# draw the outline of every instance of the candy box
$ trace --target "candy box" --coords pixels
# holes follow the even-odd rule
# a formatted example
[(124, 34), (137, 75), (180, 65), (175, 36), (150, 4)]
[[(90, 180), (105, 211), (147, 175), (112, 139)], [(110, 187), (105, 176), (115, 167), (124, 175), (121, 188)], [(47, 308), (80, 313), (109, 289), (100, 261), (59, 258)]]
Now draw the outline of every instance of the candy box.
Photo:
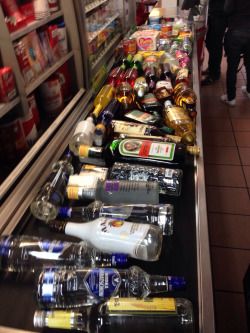
[(137, 31), (130, 37), (136, 39), (137, 47), (138, 50), (148, 51), (152, 51), (157, 50), (157, 45), (159, 40), (160, 32), (155, 30), (143, 30), (141, 31)]

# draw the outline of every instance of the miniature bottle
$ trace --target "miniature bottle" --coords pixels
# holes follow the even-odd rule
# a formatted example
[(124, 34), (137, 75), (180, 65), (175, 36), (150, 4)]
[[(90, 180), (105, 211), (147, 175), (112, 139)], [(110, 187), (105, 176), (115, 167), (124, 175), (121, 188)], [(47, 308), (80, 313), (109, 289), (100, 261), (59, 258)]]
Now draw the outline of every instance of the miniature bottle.
[(138, 223), (147, 223), (157, 225), (162, 229), (164, 235), (172, 235), (173, 233), (174, 213), (173, 215), (174, 210), (173, 205), (169, 204), (161, 204), (157, 205), (145, 204), (124, 204), (106, 205), (100, 201), (95, 201), (87, 206), (81, 207), (59, 207), (58, 214), (57, 218), (61, 219), (72, 220), (78, 220), (84, 222), (90, 221), (96, 219), (100, 217), (115, 218), (128, 221), (132, 221)]
[(116, 93), (116, 97), (118, 100), (123, 106), (124, 110), (128, 110), (132, 108), (134, 105), (134, 96), (133, 91), (131, 85), (127, 82), (122, 82), (117, 86)]
[(135, 266), (131, 266), (130, 268), (126, 269), (100, 268), (68, 270), (57, 268), (51, 268), (45, 269), (39, 274), (37, 289), (37, 299), (40, 305), (47, 307), (63, 307), (67, 308), (99, 303), (115, 296), (124, 297), (130, 297), (145, 298), (149, 295), (155, 295), (158, 293), (166, 293), (184, 289), (186, 285), (184, 277), (156, 275), (149, 275), (139, 267)]
[(95, 108), (93, 111), (93, 116), (97, 119), (99, 115), (102, 110), (104, 109), (114, 96), (115, 91), (113, 86), (109, 84), (105, 84), (107, 85), (104, 85), (96, 97), (95, 96), (94, 103)]
[(138, 98), (142, 98), (149, 90), (148, 84), (147, 83), (145, 77), (141, 76), (137, 78), (136, 79), (134, 85), (134, 90)]
[(113, 333), (117, 332), (122, 333), (132, 332), (136, 331), (146, 333), (160, 333), (164, 332), (173, 333), (194, 333), (194, 323), (192, 303), (188, 300), (183, 298), (149, 298), (143, 299), (119, 297), (113, 297), (105, 303), (98, 305), (86, 306), (70, 310), (35, 310), (33, 322), (35, 327), (82, 331), (86, 333), (97, 333), (106, 331)]
[(9, 235), (9, 236), (0, 236), (0, 269), (5, 271), (18, 272), (35, 272), (40, 269), (53, 265), (67, 267), (67, 268), (100, 267), (121, 267), (125, 265), (127, 261), (127, 255), (123, 254), (117, 254), (103, 253), (90, 246), (87, 242), (83, 241), (77, 243), (58, 240), (49, 240), (38, 237), (26, 235), (19, 236)]

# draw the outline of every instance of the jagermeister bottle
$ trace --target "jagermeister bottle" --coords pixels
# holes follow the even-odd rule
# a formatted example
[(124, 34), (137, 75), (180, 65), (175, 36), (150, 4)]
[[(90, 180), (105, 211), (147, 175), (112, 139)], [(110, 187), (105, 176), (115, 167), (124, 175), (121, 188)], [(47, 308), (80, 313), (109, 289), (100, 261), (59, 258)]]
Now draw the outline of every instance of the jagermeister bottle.
[(199, 155), (199, 148), (196, 146), (188, 146), (182, 143), (162, 142), (158, 141), (132, 138), (123, 140), (119, 139), (113, 140), (113, 142), (104, 147), (100, 147), (80, 146), (79, 151), (79, 158), (90, 157), (104, 159), (107, 165), (112, 165), (114, 161), (121, 162), (134, 163), (165, 166), (180, 167), (184, 165), (186, 161), (186, 154), (189, 153), (193, 155)]
[(183, 107), (177, 106), (172, 104), (171, 101), (167, 100), (164, 104), (164, 120), (166, 125), (174, 129), (175, 130), (175, 134), (182, 137), (182, 141), (187, 144), (191, 145), (195, 143), (196, 138), (195, 129), (195, 125), (193, 121), (190, 117), (187, 111), (182, 108)]

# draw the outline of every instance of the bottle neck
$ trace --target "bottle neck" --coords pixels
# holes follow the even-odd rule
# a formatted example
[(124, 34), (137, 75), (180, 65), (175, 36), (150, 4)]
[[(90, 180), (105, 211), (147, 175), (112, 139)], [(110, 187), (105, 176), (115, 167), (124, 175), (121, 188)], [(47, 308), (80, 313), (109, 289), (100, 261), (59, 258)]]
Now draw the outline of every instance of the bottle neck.
[(103, 157), (103, 153), (104, 151), (103, 147), (92, 147), (85, 145), (80, 145), (79, 148), (79, 157), (84, 158), (101, 158)]
[(149, 278), (150, 288), (150, 292), (153, 293), (169, 292), (173, 291), (182, 290), (185, 288), (186, 284), (184, 277), (167, 276), (151, 275)]
[(95, 257), (95, 263), (96, 267), (122, 267), (126, 266), (128, 259), (128, 255), (120, 253), (115, 253), (109, 254), (100, 252), (96, 252)]

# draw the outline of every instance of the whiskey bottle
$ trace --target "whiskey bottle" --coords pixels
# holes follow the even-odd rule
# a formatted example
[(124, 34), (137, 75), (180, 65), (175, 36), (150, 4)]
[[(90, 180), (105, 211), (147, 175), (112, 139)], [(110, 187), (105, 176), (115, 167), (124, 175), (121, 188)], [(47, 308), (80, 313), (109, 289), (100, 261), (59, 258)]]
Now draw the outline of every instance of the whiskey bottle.
[(94, 103), (95, 108), (93, 111), (93, 116), (97, 119), (100, 113), (107, 105), (111, 100), (114, 97), (115, 91), (113, 86), (109, 84), (105, 84), (107, 85), (104, 85), (96, 97), (95, 96)]
[(143, 165), (131, 165), (127, 163), (121, 163), (115, 162), (110, 171), (109, 178), (112, 179), (122, 180), (145, 181), (154, 181), (159, 183), (160, 194), (165, 195), (176, 196), (180, 196), (181, 192), (182, 183), (183, 171), (179, 169), (173, 169), (165, 168)]
[(67, 308), (99, 303), (109, 299), (114, 296), (125, 297), (130, 297), (145, 298), (149, 295), (155, 295), (161, 293), (167, 293), (185, 289), (186, 284), (185, 277), (156, 275), (149, 275), (138, 266), (132, 266), (128, 269), (99, 268), (68, 270), (53, 268), (44, 269), (39, 275), (37, 289), (37, 299), (40, 305), (47, 307), (62, 307)]
[(88, 241), (92, 246), (101, 251), (106, 252), (115, 252), (127, 254), (131, 257), (147, 261), (157, 261), (160, 255), (162, 243), (162, 229), (158, 226), (150, 224), (144, 224), (132, 222), (128, 222), (123, 220), (101, 217), (89, 222), (81, 223), (77, 223), (65, 221), (59, 221), (55, 220), (50, 222), (50, 228), (57, 231)]
[(161, 333), (165, 331), (169, 333), (194, 333), (194, 324), (192, 303), (188, 300), (183, 298), (148, 298), (144, 299), (117, 297), (113, 297), (105, 303), (98, 305), (86, 306), (70, 310), (35, 310), (33, 322), (35, 327), (82, 331), (86, 333), (114, 332), (124, 333), (137, 331), (147, 333)]
[(199, 152), (199, 148), (196, 146), (188, 146), (182, 143), (164, 142), (159, 141), (130, 138), (122, 140), (120, 139), (113, 140), (111, 144), (109, 144), (105, 147), (98, 147), (80, 146), (79, 151), (79, 158), (97, 158), (104, 159), (107, 166), (112, 165), (114, 161), (132, 163), (136, 163), (161, 166), (175, 167), (183, 167), (186, 161), (186, 155), (187, 153), (198, 156)]
[(78, 207), (59, 207), (58, 214), (57, 218), (76, 221), (77, 220), (84, 222), (90, 221), (96, 219), (100, 217), (113, 218), (140, 223), (147, 223), (159, 226), (162, 230), (164, 235), (173, 235), (174, 213), (174, 209), (173, 205), (169, 204), (161, 204), (157, 205), (147, 204), (120, 204), (106, 205), (100, 201), (95, 201), (88, 206)]
[(147, 298), (143, 299), (120, 297), (113, 297), (104, 303), (97, 305), (86, 306), (79, 308), (64, 310), (35, 310), (33, 322), (35, 327), (82, 331), (86, 333), (91, 333), (108, 332), (113, 333), (117, 332), (122, 333), (132, 332), (136, 331), (146, 333), (160, 333), (164, 332), (173, 333), (194, 333), (194, 324), (192, 303), (188, 300), (183, 298), (171, 298), (167, 297), (163, 298)]
[(170, 101), (166, 100), (164, 104), (164, 116), (165, 124), (175, 130), (175, 134), (182, 137), (182, 141), (187, 144), (191, 145), (195, 143), (196, 138), (195, 129), (195, 125), (193, 121), (190, 117), (186, 110), (179, 106), (173, 105)]
[(116, 89), (116, 98), (123, 106), (124, 110), (128, 110), (134, 107), (134, 96), (133, 91), (131, 85), (127, 82), (123, 82), (119, 84)]
[(117, 254), (103, 253), (90, 246), (85, 240), (78, 243), (58, 240), (50, 240), (28, 235), (17, 236), (11, 235), (0, 237), (0, 269), (5, 271), (18, 272), (35, 272), (39, 269), (53, 265), (70, 268), (99, 267), (123, 267), (127, 262), (127, 255), (123, 254)]

